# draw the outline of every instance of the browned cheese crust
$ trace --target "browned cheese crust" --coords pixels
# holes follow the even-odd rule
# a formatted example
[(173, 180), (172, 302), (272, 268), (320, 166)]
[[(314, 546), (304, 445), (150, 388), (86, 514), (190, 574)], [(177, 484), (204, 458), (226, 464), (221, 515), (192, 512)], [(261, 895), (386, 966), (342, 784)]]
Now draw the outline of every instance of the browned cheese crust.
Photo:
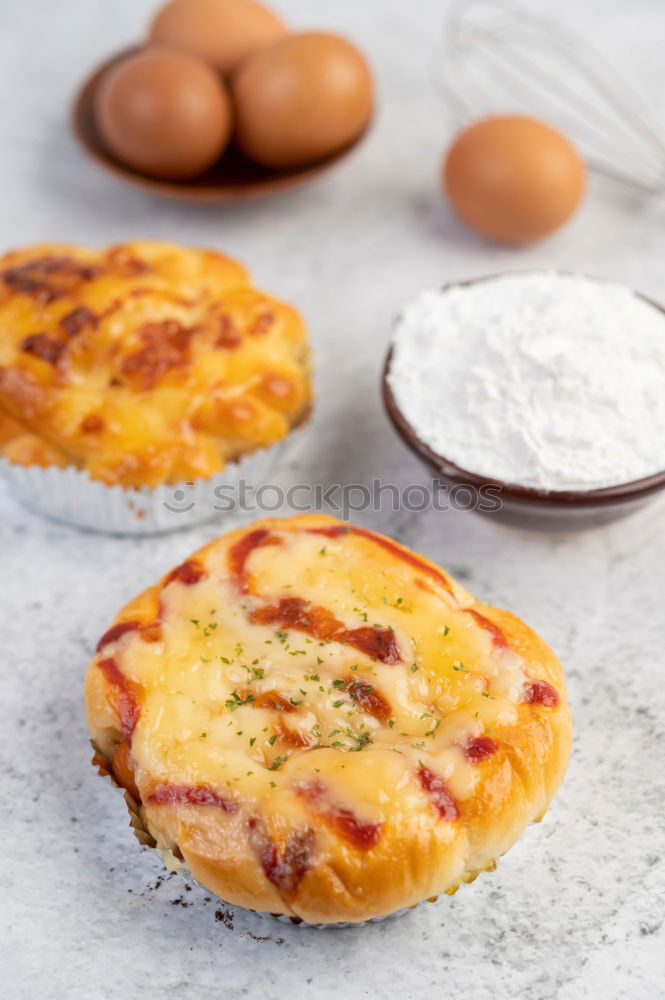
[(139, 487), (207, 478), (223, 470), (226, 463), (281, 440), (307, 416), (311, 396), (306, 332), (298, 314), (290, 307), (254, 288), (245, 268), (213, 251), (186, 249), (166, 243), (138, 242), (96, 251), (68, 245), (43, 245), (8, 253), (0, 261), (0, 454), (15, 464), (76, 466), (106, 484)]

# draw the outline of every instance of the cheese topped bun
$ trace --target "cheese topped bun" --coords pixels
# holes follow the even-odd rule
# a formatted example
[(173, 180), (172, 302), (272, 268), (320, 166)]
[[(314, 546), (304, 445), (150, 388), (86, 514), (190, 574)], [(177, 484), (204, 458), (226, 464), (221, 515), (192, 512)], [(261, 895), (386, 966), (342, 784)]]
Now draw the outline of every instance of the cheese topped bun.
[(108, 485), (139, 487), (207, 478), (223, 470), (227, 462), (283, 439), (306, 415), (311, 399), (306, 331), (295, 310), (255, 289), (244, 267), (212, 251), (186, 249), (166, 243), (138, 242), (97, 251), (66, 245), (42, 245), (8, 254), (0, 260), (0, 421), (11, 419), (18, 428), (14, 436), (0, 432), (0, 454), (21, 465), (74, 465)]
[(549, 648), (517, 618), (479, 603), (440, 568), (383, 536), (318, 515), (262, 521), (219, 538), (186, 561), (126, 607), (100, 641), (86, 679), (87, 713), (99, 764), (126, 789), (129, 806), (152, 844), (182, 860), (198, 881), (225, 900), (256, 910), (299, 917), (311, 923), (367, 920), (452, 890), (493, 864), (547, 808), (563, 776), (572, 738), (562, 668)]

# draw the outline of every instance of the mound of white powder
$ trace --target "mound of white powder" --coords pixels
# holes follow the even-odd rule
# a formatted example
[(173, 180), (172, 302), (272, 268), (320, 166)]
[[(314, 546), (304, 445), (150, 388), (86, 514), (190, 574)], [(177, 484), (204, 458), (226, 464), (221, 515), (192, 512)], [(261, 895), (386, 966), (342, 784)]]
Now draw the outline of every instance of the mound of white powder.
[(544, 272), (504, 276), (442, 291), (426, 290), (404, 309), (396, 325), (389, 383), (397, 404), (418, 437), (440, 455), (483, 477), (551, 490), (598, 488), (636, 479), (665, 470), (665, 315), (621, 285)]

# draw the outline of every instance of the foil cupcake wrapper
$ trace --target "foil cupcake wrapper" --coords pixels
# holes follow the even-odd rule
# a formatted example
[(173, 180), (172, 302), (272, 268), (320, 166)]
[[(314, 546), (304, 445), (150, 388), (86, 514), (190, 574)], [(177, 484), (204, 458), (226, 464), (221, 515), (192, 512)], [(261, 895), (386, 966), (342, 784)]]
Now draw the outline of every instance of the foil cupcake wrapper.
[[(159, 849), (155, 840), (144, 825), (138, 804), (126, 789), (122, 789), (130, 818), (130, 826), (136, 838), (141, 846), (156, 853), (161, 859), (167, 870), (175, 873), (191, 884), (201, 886), (193, 876), (185, 863), (170, 850)], [(237, 904), (227, 903), (238, 910), (245, 910), (268, 920), (273, 920), (293, 926), (319, 930), (353, 928), (357, 928), (403, 916), (412, 912), (424, 904), (436, 902), (440, 897), (435, 896), (408, 907), (404, 907), (391, 913), (361, 921), (346, 921), (323, 923), (309, 923), (301, 918), (282, 914), (276, 914), (248, 909)], [(115, 779), (111, 771), (109, 762), (102, 752), (92, 743), (94, 753), (92, 761), (100, 776), (109, 778), (115, 788), (122, 788)]]
[(369, 918), (363, 921), (345, 921), (326, 923), (310, 924), (300, 918), (291, 917), (284, 914), (271, 914), (259, 913), (258, 915), (293, 926), (319, 930), (333, 930), (349, 928), (358, 928), (398, 918), (411, 913), (426, 903), (436, 902), (438, 897), (422, 901), (409, 907), (405, 907), (386, 915)]
[(52, 520), (94, 532), (123, 535), (147, 535), (173, 532), (221, 518), (233, 512), (235, 490), (242, 479), (251, 487), (264, 482), (284, 453), (286, 440), (257, 451), (228, 466), (224, 471), (209, 479), (152, 488), (124, 488), (120, 486), (109, 486), (89, 478), (86, 472), (72, 467), (63, 468), (14, 465), (5, 459), (0, 459), (0, 473), (16, 497), (28, 507)]

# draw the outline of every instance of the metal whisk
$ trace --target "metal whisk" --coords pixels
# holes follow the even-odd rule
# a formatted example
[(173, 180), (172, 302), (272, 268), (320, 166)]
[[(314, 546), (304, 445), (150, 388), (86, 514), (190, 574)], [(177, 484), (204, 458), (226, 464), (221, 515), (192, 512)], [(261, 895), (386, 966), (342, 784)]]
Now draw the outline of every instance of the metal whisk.
[(459, 0), (452, 8), (446, 21), (442, 50), (437, 54), (436, 77), (444, 96), (460, 123), (485, 115), (502, 112), (531, 114), (559, 127), (575, 142), (590, 169), (647, 194), (665, 194), (665, 140), (661, 137), (662, 129), (645, 114), (637, 97), (612, 65), (580, 36), (555, 21), (536, 15), (524, 8), (505, 3)]

